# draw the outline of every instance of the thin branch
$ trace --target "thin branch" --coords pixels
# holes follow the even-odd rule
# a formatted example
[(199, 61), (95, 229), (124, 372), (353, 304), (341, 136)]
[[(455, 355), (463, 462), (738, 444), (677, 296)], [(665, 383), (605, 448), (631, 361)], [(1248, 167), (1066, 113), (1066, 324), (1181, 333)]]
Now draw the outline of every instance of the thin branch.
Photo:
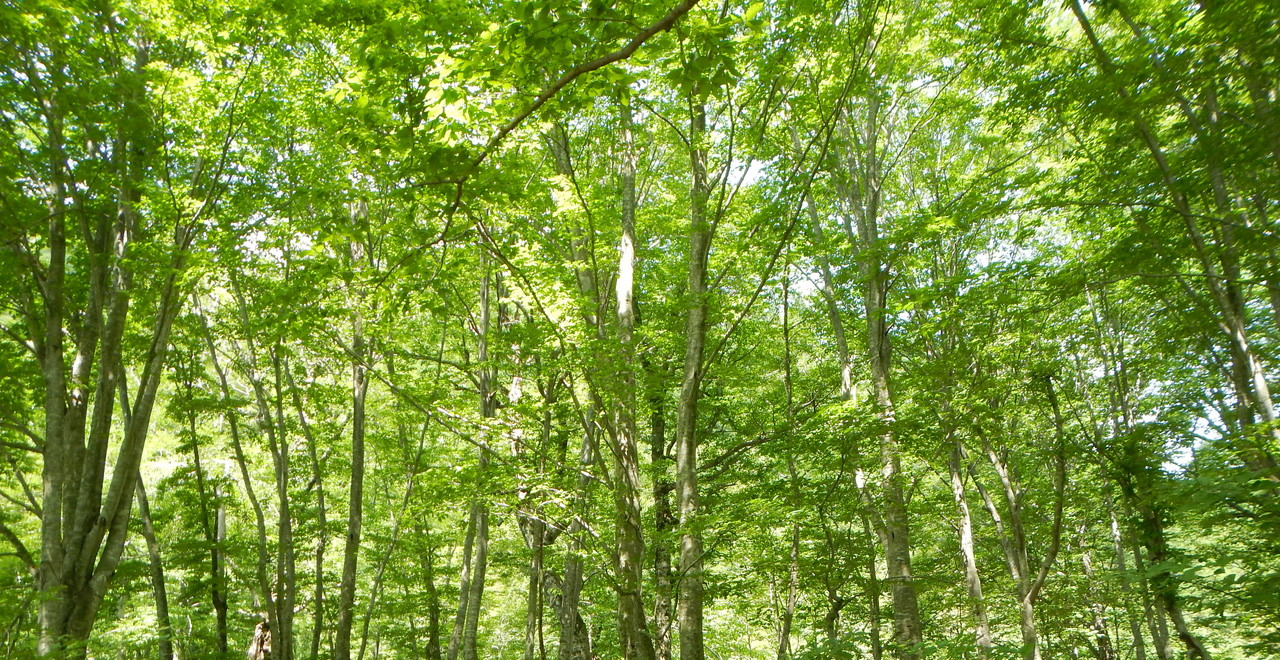
[(30, 571), (36, 571), (36, 563), (31, 554), (16, 533), (2, 521), (0, 521), (0, 537), (6, 538), (13, 547), (15, 551), (14, 555), (19, 558)]
[(483, 163), (510, 133), (566, 86), (582, 75), (630, 57), (642, 45), (652, 37), (673, 27), (677, 21), (697, 4), (699, 0), (684, 0), (668, 12), (664, 17), (638, 34), (625, 46), (603, 56), (576, 66), (545, 90), (521, 113), (513, 118), (492, 137), (471, 164), (472, 171)]

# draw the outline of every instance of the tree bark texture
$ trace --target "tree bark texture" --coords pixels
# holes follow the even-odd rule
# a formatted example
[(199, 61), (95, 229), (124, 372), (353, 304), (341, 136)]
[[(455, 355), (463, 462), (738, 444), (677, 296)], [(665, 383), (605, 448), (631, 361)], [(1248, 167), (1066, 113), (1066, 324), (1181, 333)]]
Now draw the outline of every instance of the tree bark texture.
[(712, 234), (707, 209), (709, 190), (706, 168), (706, 111), (704, 106), (696, 105), (690, 120), (690, 156), (692, 171), (690, 215), (688, 283), (689, 303), (684, 333), (685, 353), (682, 382), (678, 402), (676, 438), (676, 488), (681, 534), (679, 623), (681, 660), (705, 660), (703, 632), (703, 556), (697, 472), (697, 423), (707, 319), (707, 267)]
[(138, 513), (143, 535), (147, 545), (150, 574), (152, 584), (159, 638), (156, 644), (159, 660), (172, 660), (174, 656), (173, 645), (173, 630), (170, 618), (169, 607), (161, 549), (150, 514), (150, 507), (144, 484), (139, 476), (137, 484)]
[(616, 395), (612, 454), (615, 504), (619, 628), (626, 658), (638, 660), (655, 660), (654, 642), (648, 627), (642, 594), (645, 545), (641, 515), (639, 461), (636, 418), (636, 348), (634, 344), (636, 247), (635, 218), (637, 209), (635, 160), (631, 124), (631, 112), (626, 92), (620, 102), (623, 146), (621, 233), (615, 293), (619, 347), (616, 359)]
[(351, 476), (349, 488), (347, 525), (343, 557), (343, 569), (339, 590), (337, 627), (334, 644), (334, 660), (351, 660), (351, 641), (355, 603), (356, 579), (363, 519), (363, 487), (365, 460), (365, 402), (368, 384), (365, 372), (367, 356), (363, 331), (363, 321), (358, 312), (353, 319), (352, 408), (352, 437)]
[(978, 570), (974, 546), (972, 524), (961, 467), (965, 455), (960, 439), (956, 437), (949, 464), (952, 491), (959, 514), (958, 532), (965, 576), (965, 585), (972, 604), (975, 628), (975, 640), (979, 658), (989, 658), (992, 651), (992, 642), (989, 622), (983, 595), (981, 578)]
[[(42, 309), (32, 305), (22, 311), (30, 334), (26, 339), (38, 361), (42, 380), (44, 424), (40, 528), (41, 551), (34, 577), (39, 594), (37, 654), (81, 657), (99, 608), (124, 551), (142, 455), (167, 352), (170, 329), (184, 295), (180, 282), (193, 232), (188, 216), (179, 219), (166, 243), (163, 225), (137, 212), (149, 148), (155, 141), (143, 71), (149, 63), (149, 49), (117, 34), (117, 24), (105, 14), (89, 19), (103, 36), (126, 44), (116, 70), (107, 73), (118, 93), (113, 111), (138, 120), (103, 128), (113, 141), (110, 152), (123, 155), (100, 164), (115, 177), (114, 212), (85, 214), (83, 190), (65, 148), (66, 115), (60, 104), (63, 84), (62, 43), (46, 44), (53, 66), (27, 68), (24, 83), (40, 109), (47, 162), (47, 196), (43, 238), (45, 256), (28, 255), (34, 267), (23, 271), (32, 290), (41, 292)], [(105, 477), (115, 409), (115, 395), (121, 372), (121, 345), (133, 299), (148, 291), (155, 296), (152, 318), (141, 320), (151, 331), (130, 419), (123, 426), (111, 478)], [(162, 255), (167, 252), (169, 275), (156, 281), (135, 280), (130, 256), (139, 233), (155, 237)], [(86, 263), (68, 269), (69, 249), (84, 254)], [(68, 221), (80, 231), (67, 236)]]
[[(894, 609), (894, 645), (896, 657), (905, 660), (918, 660), (922, 634), (916, 590), (911, 569), (910, 528), (903, 485), (901, 449), (891, 388), (892, 340), (888, 331), (887, 304), (890, 282), (889, 265), (883, 253), (886, 248), (879, 227), (882, 202), (882, 155), (879, 140), (882, 124), (880, 92), (873, 87), (866, 97), (866, 106), (859, 136), (848, 146), (860, 152), (855, 159), (851, 153), (844, 156), (851, 164), (846, 168), (850, 181), (843, 194), (854, 213), (857, 235), (849, 237), (860, 250), (858, 268), (864, 282), (862, 299), (867, 326), (866, 337), (876, 414), (882, 428), (879, 437), (881, 487), (884, 498), (885, 561)], [(846, 127), (845, 134), (852, 135), (853, 131)]]

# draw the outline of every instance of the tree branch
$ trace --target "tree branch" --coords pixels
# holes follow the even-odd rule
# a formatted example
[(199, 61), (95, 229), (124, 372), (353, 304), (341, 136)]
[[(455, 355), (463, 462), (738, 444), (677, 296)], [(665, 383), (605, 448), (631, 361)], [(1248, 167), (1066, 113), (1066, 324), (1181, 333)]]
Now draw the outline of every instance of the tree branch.
[(0, 521), (0, 536), (8, 540), (15, 550), (15, 554), (29, 570), (36, 571), (36, 563), (28, 550), (13, 530), (7, 526), (4, 522)]
[(683, 0), (659, 20), (639, 33), (627, 44), (619, 49), (593, 60), (577, 65), (537, 96), (531, 105), (501, 128), (486, 144), (484, 148), (471, 164), (473, 170), (483, 163), (508, 135), (561, 90), (580, 76), (631, 56), (642, 45), (652, 37), (673, 27), (677, 21), (697, 4), (700, 0)]

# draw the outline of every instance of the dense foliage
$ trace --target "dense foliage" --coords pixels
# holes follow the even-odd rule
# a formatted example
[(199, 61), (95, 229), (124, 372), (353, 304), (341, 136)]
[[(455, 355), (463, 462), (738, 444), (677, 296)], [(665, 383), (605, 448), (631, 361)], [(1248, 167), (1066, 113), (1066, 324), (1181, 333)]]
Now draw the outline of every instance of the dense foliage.
[(0, 643), (4, 658), (338, 658), (703, 660), (707, 658), (1280, 658), (1280, 432), (1273, 399), (1280, 359), (1280, 10), (1265, 0), (945, 0), (837, 0), (558, 2), (14, 0), (0, 6)]

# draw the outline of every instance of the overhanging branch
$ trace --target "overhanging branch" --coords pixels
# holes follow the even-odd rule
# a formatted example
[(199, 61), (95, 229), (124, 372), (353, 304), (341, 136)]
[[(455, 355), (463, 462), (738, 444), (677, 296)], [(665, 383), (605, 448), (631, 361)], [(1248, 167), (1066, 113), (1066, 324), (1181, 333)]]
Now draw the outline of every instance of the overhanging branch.
[(472, 163), (472, 171), (485, 161), (509, 134), (566, 86), (582, 75), (630, 57), (650, 38), (673, 27), (677, 21), (697, 4), (700, 0), (684, 0), (669, 11), (665, 16), (636, 35), (631, 41), (621, 48), (593, 60), (577, 65), (537, 96), (531, 105), (504, 125), (486, 144), (484, 148)]

